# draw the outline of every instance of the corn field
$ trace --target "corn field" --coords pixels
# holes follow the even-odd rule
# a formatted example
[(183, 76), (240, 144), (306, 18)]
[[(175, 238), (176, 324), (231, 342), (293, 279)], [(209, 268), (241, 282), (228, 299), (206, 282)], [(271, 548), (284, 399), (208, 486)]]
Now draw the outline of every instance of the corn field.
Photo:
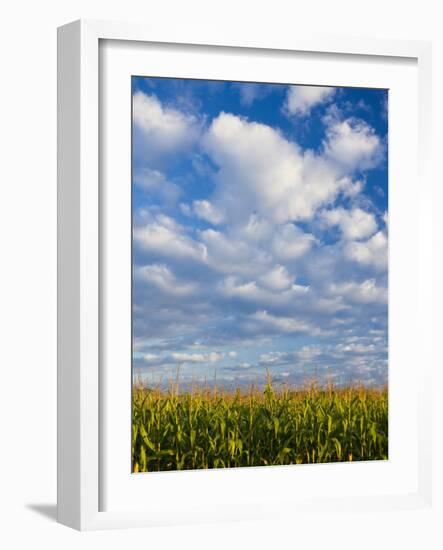
[(388, 459), (388, 397), (386, 388), (372, 389), (354, 387), (342, 388), (321, 388), (315, 385), (302, 389), (281, 388), (276, 390), (269, 381), (263, 390), (252, 387), (245, 391), (225, 392), (219, 388), (199, 389), (179, 394), (172, 386), (168, 392), (139, 386), (133, 388), (132, 411), (132, 472), (138, 472), (297, 464)]

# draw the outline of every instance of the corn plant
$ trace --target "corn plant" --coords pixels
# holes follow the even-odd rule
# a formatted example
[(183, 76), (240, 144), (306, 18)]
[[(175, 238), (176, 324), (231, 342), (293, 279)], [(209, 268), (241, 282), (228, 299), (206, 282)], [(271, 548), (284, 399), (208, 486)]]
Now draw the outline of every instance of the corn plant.
[(314, 384), (302, 389), (283, 387), (275, 389), (269, 379), (263, 391), (253, 386), (245, 391), (226, 392), (220, 387), (197, 389), (180, 393), (173, 387), (166, 391), (138, 386), (133, 389), (132, 410), (132, 463), (134, 472), (200, 469), (251, 466), (372, 460), (382, 460), (388, 458), (388, 397), (386, 388), (370, 389), (361, 387), (333, 388), (322, 388)]

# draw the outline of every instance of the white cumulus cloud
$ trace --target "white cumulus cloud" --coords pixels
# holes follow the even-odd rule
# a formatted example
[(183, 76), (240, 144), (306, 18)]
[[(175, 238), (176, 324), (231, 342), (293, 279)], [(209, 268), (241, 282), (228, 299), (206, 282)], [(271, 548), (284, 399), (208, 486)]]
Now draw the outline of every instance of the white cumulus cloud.
[(285, 267), (281, 265), (276, 265), (269, 271), (260, 277), (260, 282), (265, 286), (272, 290), (277, 291), (285, 290), (289, 288), (293, 285), (295, 278), (293, 275), (291, 275)]
[(153, 264), (139, 267), (135, 270), (134, 275), (142, 280), (151, 284), (164, 292), (168, 293), (175, 296), (187, 296), (195, 292), (197, 287), (196, 283), (185, 282), (178, 280), (168, 267), (164, 265)]
[(328, 227), (339, 226), (344, 238), (348, 240), (357, 240), (369, 237), (377, 231), (377, 224), (374, 215), (359, 208), (355, 208), (348, 210), (341, 207), (335, 209), (327, 210), (322, 213), (322, 218)]
[(349, 242), (346, 246), (344, 251), (347, 258), (362, 265), (368, 266), (372, 266), (379, 270), (383, 270), (387, 269), (388, 261), (388, 240), (386, 235), (383, 231), (379, 231), (366, 241), (358, 242)]
[(383, 145), (381, 140), (372, 127), (360, 119), (352, 118), (341, 120), (334, 116), (330, 116), (325, 119), (328, 125), (324, 145), (325, 156), (332, 162), (336, 164), (344, 172), (351, 172), (357, 169), (362, 170), (367, 170), (376, 166), (379, 162), (383, 155)]
[(195, 115), (183, 112), (175, 108), (163, 105), (155, 95), (149, 95), (139, 91), (133, 95), (133, 120), (135, 129), (140, 132), (137, 145), (142, 148), (143, 157), (145, 161), (151, 161), (162, 155), (169, 154), (181, 149), (186, 149), (197, 140), (201, 132), (202, 124)]
[(213, 120), (204, 138), (204, 146), (208, 154), (219, 168), (215, 176), (217, 187), (213, 199), (214, 204), (229, 215), (228, 221), (236, 224), (245, 223), (254, 214), (278, 224), (294, 221), (311, 219), (318, 208), (333, 201), (342, 192), (349, 192), (350, 184), (329, 160), (310, 151), (303, 152), (295, 142), (288, 141), (277, 129), (227, 113), (222, 113)]
[(214, 225), (219, 225), (224, 221), (224, 217), (223, 213), (208, 200), (196, 200), (192, 202), (192, 205), (184, 204), (181, 205), (181, 209), (184, 214), (190, 216), (194, 215), (199, 218), (204, 220)]
[(360, 283), (352, 281), (336, 284), (334, 283), (330, 285), (330, 290), (332, 294), (339, 295), (349, 299), (354, 302), (367, 304), (372, 303), (387, 303), (388, 293), (387, 288), (377, 285), (376, 280), (374, 279), (368, 279)]
[(234, 276), (229, 276), (217, 285), (219, 292), (226, 297), (235, 298), (254, 304), (259, 307), (281, 305), (285, 305), (309, 292), (309, 286), (293, 284), (283, 289), (275, 289), (264, 288), (255, 281), (243, 281)]
[(308, 252), (315, 242), (315, 238), (311, 234), (303, 232), (302, 230), (293, 224), (285, 224), (276, 228), (272, 243), (272, 249), (277, 258), (284, 261), (296, 259)]
[(265, 310), (258, 311), (250, 316), (252, 320), (258, 321), (276, 330), (288, 333), (308, 332), (313, 329), (306, 321), (290, 317), (277, 316), (269, 313)]
[(163, 215), (160, 215), (144, 224), (136, 227), (133, 232), (134, 241), (143, 249), (152, 252), (167, 256), (182, 258), (189, 258), (200, 261), (205, 261), (207, 255), (207, 251), (205, 245), (194, 240), (185, 233), (185, 232), (173, 219)]
[(171, 203), (176, 202), (181, 193), (179, 186), (169, 180), (164, 173), (158, 170), (148, 168), (144, 168), (134, 176), (134, 182), (138, 187), (151, 194), (161, 198), (165, 201)]
[(314, 107), (331, 99), (335, 93), (335, 88), (323, 86), (313, 86), (291, 85), (288, 89), (284, 106), (284, 110), (287, 114), (292, 115), (307, 116)]

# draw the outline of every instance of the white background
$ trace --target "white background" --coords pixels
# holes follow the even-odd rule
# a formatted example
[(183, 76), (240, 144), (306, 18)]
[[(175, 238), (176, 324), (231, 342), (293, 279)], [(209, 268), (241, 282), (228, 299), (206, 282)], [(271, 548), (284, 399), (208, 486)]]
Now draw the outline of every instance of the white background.
[[(18, 0), (3, 10), (1, 31), (2, 83), (0, 87), (1, 169), (0, 230), (1, 241), (0, 327), (1, 331), (0, 362), (2, 375), (0, 407), (2, 449), (0, 455), (1, 518), (0, 543), (6, 548), (44, 547), (51, 548), (118, 548), (140, 545), (167, 548), (206, 548), (333, 547), (341, 541), (342, 547), (375, 548), (440, 548), (442, 544), (442, 477), (437, 468), (434, 474), (438, 491), (435, 512), (401, 512), (368, 516), (336, 514), (294, 518), (292, 524), (270, 521), (213, 526), (209, 525), (81, 534), (55, 524), (48, 516), (55, 517), (56, 417), (56, 26), (80, 17), (155, 22), (162, 28), (185, 26), (191, 34), (193, 28), (222, 29), (247, 32), (252, 25), (266, 36), (309, 28), (318, 33), (434, 40), (434, 98), (443, 98), (443, 51), (442, 14), (438, 12), (438, 1), (388, 2), (380, 0), (356, 4), (355, 0), (315, 0), (308, 3), (275, 1), (261, 6), (257, 0), (212, 2), (195, 0), (151, 2), (144, 0), (95, 0), (22, 2)], [(443, 249), (443, 228), (441, 211), (443, 178), (437, 150), (434, 176), (437, 184), (433, 201), (435, 218), (435, 249), (439, 251), (439, 262), (435, 265), (434, 282), (443, 280), (441, 253)], [(442, 406), (438, 399), (443, 365), (441, 350), (436, 347), (435, 413), (436, 463), (443, 464), (442, 441)], [(435, 149), (443, 145), (441, 105), (434, 101)], [(435, 342), (441, 341), (436, 327), (443, 327), (442, 315), (435, 315)], [(441, 311), (442, 293), (435, 285), (436, 312)]]

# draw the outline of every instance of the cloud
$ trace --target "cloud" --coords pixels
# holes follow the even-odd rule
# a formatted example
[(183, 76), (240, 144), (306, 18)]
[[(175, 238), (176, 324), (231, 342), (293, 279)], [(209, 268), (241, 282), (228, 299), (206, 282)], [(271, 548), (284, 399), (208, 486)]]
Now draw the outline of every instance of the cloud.
[(137, 267), (134, 274), (135, 277), (154, 286), (159, 290), (177, 297), (188, 296), (196, 292), (197, 287), (196, 283), (182, 282), (178, 280), (167, 266), (163, 265), (154, 264), (140, 267)]
[[(269, 288), (264, 288), (258, 285), (256, 281), (243, 281), (234, 276), (229, 276), (217, 285), (221, 294), (230, 298), (236, 298), (256, 305), (257, 306), (264, 305), (269, 306), (284, 305), (289, 303), (298, 298), (309, 291), (309, 287), (307, 286), (292, 284), (283, 289), (275, 288), (271, 290)], [(275, 283), (275, 277), (273, 282)]]
[(267, 125), (255, 122), (227, 113), (222, 113), (212, 121), (203, 141), (203, 146), (213, 162), (219, 167), (215, 177), (217, 188), (213, 197), (213, 204), (228, 215), (228, 222), (236, 224), (244, 223), (254, 214), (278, 224), (283, 224), (289, 221), (311, 220), (318, 208), (335, 200), (340, 192), (348, 192), (350, 187), (349, 178), (343, 178), (343, 174), (339, 174), (334, 163), (310, 151), (303, 152), (295, 142), (288, 141), (279, 131)]
[(199, 365), (203, 366), (210, 365), (214, 365), (221, 362), (225, 358), (225, 354), (221, 352), (215, 351), (204, 353), (191, 353), (174, 351), (170, 353), (163, 353), (159, 354), (153, 353), (137, 353), (136, 357), (141, 364), (152, 369), (160, 368), (164, 373), (176, 375), (176, 369), (168, 373), (168, 367), (175, 367), (178, 365)]
[(311, 362), (315, 359), (322, 355), (322, 348), (318, 345), (306, 345), (296, 352), (295, 351), (295, 356), (300, 360), (304, 362)]
[(207, 200), (196, 200), (192, 202), (192, 205), (184, 204), (181, 205), (181, 209), (184, 214), (190, 216), (194, 215), (214, 225), (220, 225), (224, 220), (224, 214), (210, 202)]
[(223, 280), (219, 285), (221, 292), (226, 296), (240, 298), (256, 302), (262, 300), (264, 296), (263, 290), (259, 287), (255, 281), (241, 282), (235, 277), (231, 276)]
[(324, 211), (322, 212), (321, 217), (328, 227), (337, 226), (339, 227), (345, 239), (350, 240), (359, 240), (371, 236), (377, 229), (377, 224), (374, 215), (359, 208), (348, 210), (341, 207), (335, 209)]
[(274, 227), (268, 219), (259, 216), (255, 213), (251, 213), (246, 222), (235, 228), (239, 238), (251, 243), (259, 243), (268, 240), (273, 235)]
[(280, 317), (270, 314), (266, 310), (258, 311), (249, 317), (254, 320), (269, 326), (272, 329), (286, 333), (300, 333), (312, 331), (312, 327), (304, 321), (299, 319), (287, 317)]
[(138, 226), (133, 230), (133, 236), (135, 243), (144, 250), (165, 256), (183, 258), (189, 258), (200, 261), (205, 261), (207, 255), (207, 251), (204, 244), (194, 241), (191, 237), (187, 236), (183, 228), (171, 218), (164, 215), (158, 215), (146, 224)]
[(146, 162), (152, 162), (163, 156), (182, 150), (187, 149), (197, 141), (202, 129), (202, 123), (195, 115), (183, 112), (175, 108), (166, 106), (154, 95), (149, 95), (140, 91), (133, 94), (133, 121), (137, 139), (134, 139), (136, 153)]
[(388, 242), (386, 234), (382, 231), (379, 231), (369, 239), (362, 242), (349, 242), (346, 246), (344, 250), (345, 255), (348, 259), (364, 266), (371, 266), (379, 270), (383, 270), (387, 269), (388, 261)]
[(339, 352), (347, 354), (351, 353), (352, 354), (367, 354), (372, 353), (375, 349), (375, 345), (371, 343), (372, 344), (365, 344), (353, 342), (348, 343), (344, 344), (343, 343), (337, 344), (336, 349)]
[(373, 128), (361, 119), (354, 118), (350, 118), (343, 120), (339, 120), (337, 111), (324, 118), (327, 125), (326, 134), (326, 139), (324, 142), (324, 153), (327, 159), (336, 164), (345, 174), (357, 170), (368, 170), (375, 167), (383, 157), (384, 151), (382, 141)]
[(170, 356), (174, 362), (201, 363), (215, 363), (221, 361), (224, 357), (224, 353), (214, 352), (209, 353), (205, 354), (196, 353), (192, 354), (186, 353), (172, 353)]
[(288, 115), (297, 116), (307, 116), (313, 108), (332, 99), (337, 89), (329, 87), (293, 85), (288, 87), (287, 93), (283, 109)]
[(244, 275), (254, 274), (264, 269), (269, 265), (270, 259), (265, 251), (259, 249), (247, 242), (221, 231), (215, 230), (211, 228), (199, 232), (199, 237), (207, 252), (207, 264), (215, 270), (224, 273), (232, 273)]
[(294, 283), (295, 277), (289, 273), (285, 267), (281, 265), (276, 265), (269, 271), (260, 277), (260, 282), (265, 286), (271, 290), (275, 291), (279, 291), (286, 290), (291, 287)]
[(259, 364), (267, 366), (270, 366), (274, 364), (281, 363), (287, 359), (290, 355), (290, 354), (278, 351), (273, 351), (266, 353), (259, 355)]
[(360, 283), (355, 282), (333, 283), (330, 286), (330, 292), (335, 295), (339, 295), (351, 300), (353, 302), (366, 304), (373, 303), (387, 303), (388, 295), (387, 287), (378, 286), (375, 279), (368, 279)]
[(144, 362), (149, 363), (153, 363), (159, 360), (159, 355), (151, 353), (146, 353), (141, 355)]
[(267, 96), (276, 90), (276, 86), (256, 83), (234, 83), (233, 86), (238, 91), (240, 98), (240, 103), (246, 107), (250, 107), (254, 102)]
[[(357, 336), (345, 338), (338, 343), (326, 342), (300, 346), (302, 347), (288, 351), (272, 351), (259, 355), (258, 365), (272, 369), (274, 381), (284, 372), (289, 372), (291, 382), (302, 383), (312, 377), (323, 382), (331, 380), (340, 381), (347, 383), (351, 380), (363, 380), (367, 383), (386, 383), (386, 357), (387, 349), (385, 339), (375, 343), (370, 336)], [(281, 367), (286, 369), (280, 372)]]
[(292, 260), (303, 256), (312, 246), (316, 241), (313, 235), (304, 232), (299, 228), (293, 224), (286, 224), (276, 228), (272, 243), (272, 249), (278, 259), (283, 260)]
[(158, 170), (147, 168), (143, 168), (134, 175), (134, 184), (145, 191), (149, 193), (151, 197), (159, 197), (169, 203), (175, 203), (178, 199), (181, 193), (180, 187), (168, 179), (165, 174)]

